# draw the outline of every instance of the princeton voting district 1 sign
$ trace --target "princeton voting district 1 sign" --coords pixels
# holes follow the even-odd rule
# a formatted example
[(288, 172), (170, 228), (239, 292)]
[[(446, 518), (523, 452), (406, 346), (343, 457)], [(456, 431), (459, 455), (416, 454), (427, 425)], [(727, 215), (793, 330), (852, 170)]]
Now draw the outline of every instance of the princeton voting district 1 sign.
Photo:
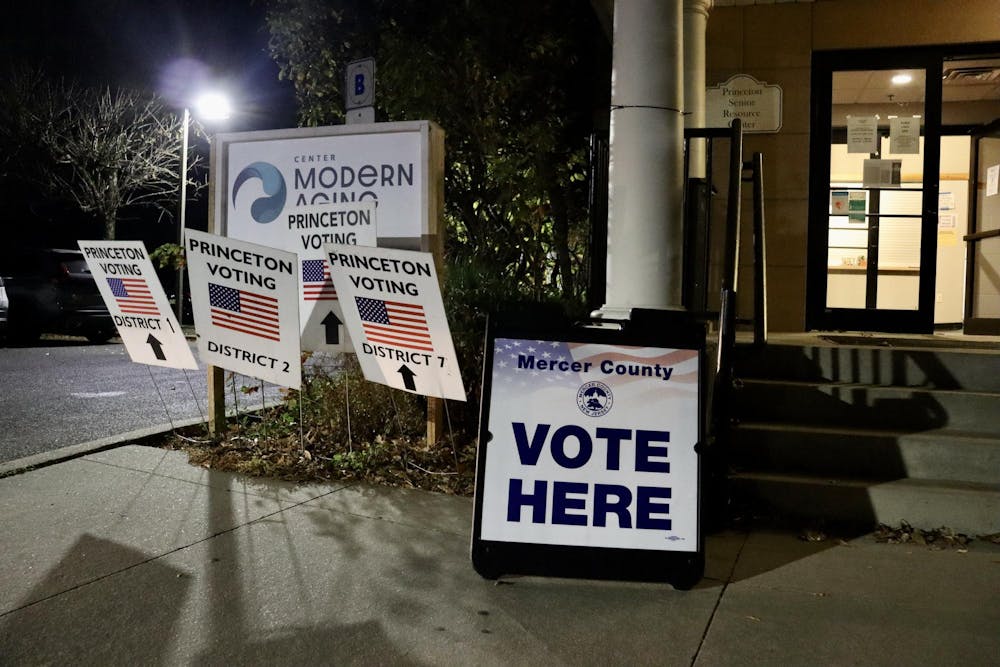
[(201, 359), (206, 363), (297, 390), (301, 385), (301, 369), (298, 312), (297, 257), (291, 253), (193, 230), (186, 230), (185, 240), (192, 304)]
[(326, 246), (334, 282), (343, 307), (344, 318), (360, 364), (366, 378), (395, 388), (434, 397), (465, 401), (466, 396), (445, 314), (432, 254), (420, 252), (333, 244)]
[(143, 244), (138, 241), (77, 241), (132, 361), (150, 365), (197, 370), (197, 364), (184, 334), (175, 317)]
[[(494, 332), (490, 335), (477, 475), (473, 563), (483, 576), (517, 572), (553, 575), (651, 579), (664, 578), (663, 552), (674, 552), (700, 578), (697, 562), (701, 552), (699, 439), (704, 335), (688, 347), (641, 344), (577, 328), (553, 338)], [(604, 560), (621, 565), (633, 553), (645, 558), (653, 573), (640, 563), (633, 572), (574, 571), (571, 565)]]

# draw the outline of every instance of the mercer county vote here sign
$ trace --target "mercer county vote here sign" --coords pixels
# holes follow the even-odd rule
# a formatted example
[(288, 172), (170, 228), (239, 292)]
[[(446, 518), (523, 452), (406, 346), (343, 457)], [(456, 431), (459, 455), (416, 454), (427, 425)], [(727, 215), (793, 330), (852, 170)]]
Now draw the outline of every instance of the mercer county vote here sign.
[(297, 390), (301, 385), (301, 369), (298, 314), (297, 257), (291, 253), (193, 230), (186, 230), (185, 243), (193, 310), (198, 337), (199, 353), (204, 362)]
[(341, 245), (327, 245), (327, 252), (335, 285), (343, 306), (345, 323), (350, 333), (359, 362), (366, 378), (395, 388), (434, 397), (466, 401), (466, 396), (444, 309), (432, 255), (422, 252)]
[(699, 550), (698, 501), (698, 456), (694, 449), (699, 436), (699, 350), (497, 337), (493, 341), (488, 430), (492, 437), (485, 446), (485, 463), (477, 494), (482, 494), (480, 539), (489, 541), (570, 546), (693, 552)]
[(197, 363), (175, 317), (143, 244), (138, 241), (77, 241), (117, 328), (119, 335), (133, 362), (174, 368), (197, 369)]

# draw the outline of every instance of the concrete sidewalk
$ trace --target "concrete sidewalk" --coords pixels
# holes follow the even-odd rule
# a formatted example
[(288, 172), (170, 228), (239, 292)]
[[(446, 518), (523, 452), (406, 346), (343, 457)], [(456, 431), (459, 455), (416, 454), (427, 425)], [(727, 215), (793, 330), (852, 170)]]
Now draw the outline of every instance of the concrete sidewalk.
[(130, 445), (0, 479), (0, 664), (141, 664), (700, 665), (997, 665), (1000, 653), (1000, 547), (975, 541), (966, 552), (874, 543), (871, 536), (811, 543), (778, 531), (728, 532), (709, 536), (707, 576), (692, 592), (678, 592), (664, 585), (510, 577), (497, 583), (480, 579), (468, 561), (472, 500), (421, 492), (338, 484), (305, 486), (255, 480), (189, 466), (181, 453)]

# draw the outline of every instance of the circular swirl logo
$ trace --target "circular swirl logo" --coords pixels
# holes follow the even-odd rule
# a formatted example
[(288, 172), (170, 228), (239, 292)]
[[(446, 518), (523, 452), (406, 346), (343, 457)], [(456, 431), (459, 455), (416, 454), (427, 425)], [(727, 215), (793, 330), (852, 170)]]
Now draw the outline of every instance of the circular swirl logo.
[(245, 182), (255, 179), (259, 179), (266, 196), (258, 198), (251, 204), (250, 212), (251, 216), (257, 223), (266, 224), (276, 219), (281, 212), (285, 204), (287, 193), (285, 181), (281, 173), (275, 166), (265, 162), (254, 162), (243, 169), (238, 175), (234, 183), (232, 196), (234, 208), (239, 190)]
[(609, 386), (599, 381), (591, 381), (581, 386), (577, 395), (577, 404), (582, 413), (591, 417), (600, 417), (606, 415), (611, 410), (613, 403), (613, 394)]

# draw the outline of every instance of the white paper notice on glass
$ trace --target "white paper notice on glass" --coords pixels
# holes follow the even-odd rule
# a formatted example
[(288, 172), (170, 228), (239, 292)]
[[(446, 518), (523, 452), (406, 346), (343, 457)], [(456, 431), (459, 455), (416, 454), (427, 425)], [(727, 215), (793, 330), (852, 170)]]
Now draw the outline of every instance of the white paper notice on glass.
[(998, 194), (998, 186), (1000, 186), (1000, 165), (989, 166), (987, 170), (987, 179), (986, 196), (994, 196)]
[(919, 117), (898, 117), (890, 119), (890, 152), (894, 154), (919, 154), (920, 121)]
[(878, 115), (873, 116), (848, 116), (848, 130), (847, 143), (848, 153), (864, 153), (869, 154), (878, 152)]
[(863, 187), (887, 188), (900, 187), (901, 181), (901, 160), (877, 159), (868, 159), (864, 161), (863, 170)]
[(939, 192), (939, 203), (938, 205), (939, 211), (943, 211), (954, 210), (956, 206), (955, 201), (955, 196), (953, 192)]

